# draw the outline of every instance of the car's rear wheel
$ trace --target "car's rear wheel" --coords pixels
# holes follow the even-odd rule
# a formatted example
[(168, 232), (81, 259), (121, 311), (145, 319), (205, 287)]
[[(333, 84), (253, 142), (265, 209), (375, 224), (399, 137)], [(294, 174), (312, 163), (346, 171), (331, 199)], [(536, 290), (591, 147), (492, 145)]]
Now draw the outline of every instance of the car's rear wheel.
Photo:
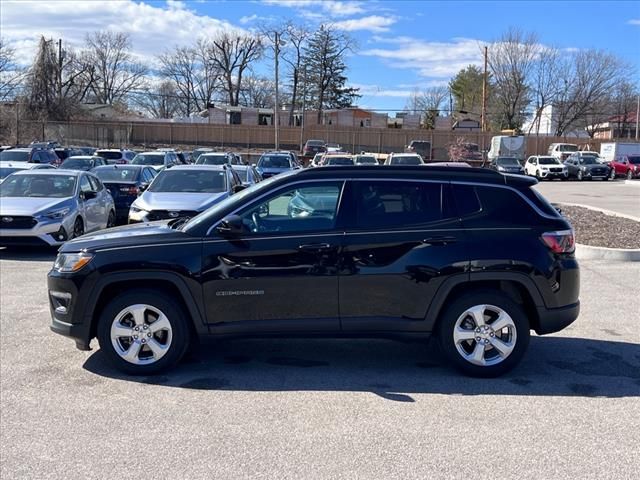
[(530, 335), (529, 323), (522, 308), (507, 296), (494, 291), (484, 291), (467, 295), (454, 302), (445, 312), (438, 325), (438, 336), (443, 353), (456, 368), (465, 374), (476, 377), (495, 377), (505, 373), (517, 365), (528, 347)]
[(128, 374), (139, 375), (153, 374), (170, 368), (177, 364), (184, 355), (189, 344), (189, 331), (186, 316), (183, 311), (172, 302), (168, 301), (166, 295), (150, 290), (138, 290), (118, 296), (108, 304), (100, 317), (98, 328), (98, 338), (101, 349), (116, 368)]
[(81, 217), (77, 217), (74, 223), (73, 232), (73, 237), (71, 238), (76, 238), (82, 236), (84, 233), (84, 223)]

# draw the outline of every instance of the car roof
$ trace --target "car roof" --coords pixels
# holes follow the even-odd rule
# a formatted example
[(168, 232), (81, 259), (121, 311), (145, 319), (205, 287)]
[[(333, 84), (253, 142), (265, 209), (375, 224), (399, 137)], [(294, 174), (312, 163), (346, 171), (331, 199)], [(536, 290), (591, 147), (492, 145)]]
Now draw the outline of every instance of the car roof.
[(357, 166), (326, 166), (322, 168), (317, 168), (293, 170), (278, 177), (282, 179), (289, 179), (295, 176), (297, 180), (323, 178), (341, 178), (345, 179), (356, 178), (367, 178), (372, 180), (381, 179), (404, 179), (408, 180), (419, 179), (429, 179), (445, 181), (460, 181), (496, 184), (523, 185), (529, 186), (537, 183), (536, 179), (519, 175), (505, 175), (489, 169), (472, 167), (464, 168), (449, 166), (399, 165), (387, 165), (383, 166), (375, 165), (361, 165)]
[(101, 165), (94, 168), (94, 170), (101, 169), (124, 169), (139, 168), (137, 169), (146, 168), (144, 167), (153, 169), (153, 167), (149, 165), (133, 164), (129, 163), (131, 164), (123, 164), (119, 165), (115, 164), (111, 165)]
[(96, 150), (98, 151), (113, 152), (122, 152), (126, 150), (122, 149), (100, 149), (100, 148)]
[(168, 169), (163, 170), (165, 171), (185, 170), (216, 171), (225, 171), (229, 168), (225, 165), (211, 165), (194, 164), (190, 165), (180, 165), (174, 166)]
[(201, 154), (201, 157), (210, 156), (227, 156), (228, 154), (228, 152), (209, 152)]
[(95, 155), (73, 155), (75, 156), (71, 156), (64, 160), (63, 163), (71, 159), (93, 160), (97, 157), (100, 158), (99, 156)]
[(43, 150), (43, 149), (36, 147), (15, 147), (5, 150), (6, 151), (17, 152), (15, 151), (22, 152), (30, 152), (33, 150)]
[(87, 172), (75, 170), (59, 169), (38, 169), (34, 170), (14, 172), (15, 175), (27, 174), (40, 175), (57, 175), (74, 176), (78, 176)]

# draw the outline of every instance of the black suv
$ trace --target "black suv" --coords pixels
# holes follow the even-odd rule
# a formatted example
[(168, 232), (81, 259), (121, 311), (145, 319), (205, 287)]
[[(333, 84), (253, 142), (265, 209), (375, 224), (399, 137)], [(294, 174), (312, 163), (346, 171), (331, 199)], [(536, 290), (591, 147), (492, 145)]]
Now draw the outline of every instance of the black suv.
[(180, 219), (118, 228), (84, 236), (64, 244), (48, 277), (52, 330), (75, 339), (78, 348), (87, 350), (93, 337), (116, 367), (131, 374), (149, 374), (175, 365), (198, 336), (279, 335), (390, 337), (421, 340), (436, 335), (448, 360), (469, 376), (497, 376), (517, 365), (527, 348), (531, 328), (539, 334), (555, 332), (574, 322), (579, 312), (579, 270), (574, 254), (574, 235), (570, 224), (531, 187), (537, 180), (475, 168), (359, 166), (296, 170), (274, 177), (232, 196), (188, 221)]

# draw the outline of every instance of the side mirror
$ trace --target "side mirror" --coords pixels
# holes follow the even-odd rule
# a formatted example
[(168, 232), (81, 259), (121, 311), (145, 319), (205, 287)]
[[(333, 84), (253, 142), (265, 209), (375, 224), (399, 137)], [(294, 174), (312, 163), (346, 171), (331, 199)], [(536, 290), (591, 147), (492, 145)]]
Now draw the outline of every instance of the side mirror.
[(140, 193), (144, 192), (149, 187), (149, 183), (142, 183), (141, 185), (140, 183), (139, 189)]
[(80, 197), (81, 199), (86, 200), (91, 200), (96, 198), (97, 196), (97, 192), (93, 191), (84, 191), (86, 192), (81, 192)]
[(237, 184), (232, 187), (232, 191), (234, 194), (239, 192), (245, 189), (246, 187), (245, 185), (241, 184)]
[(216, 229), (222, 236), (231, 237), (237, 236), (241, 235), (244, 231), (244, 226), (241, 217), (237, 215), (230, 215), (222, 220)]

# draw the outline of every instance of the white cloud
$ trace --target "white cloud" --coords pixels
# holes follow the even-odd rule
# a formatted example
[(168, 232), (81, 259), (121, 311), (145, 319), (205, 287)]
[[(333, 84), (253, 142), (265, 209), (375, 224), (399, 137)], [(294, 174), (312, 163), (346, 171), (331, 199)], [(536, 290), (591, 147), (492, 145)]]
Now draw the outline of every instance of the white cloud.
[(627, 23), (631, 25), (635, 25), (640, 26), (640, 19), (632, 19), (627, 22)]
[(374, 32), (382, 32), (389, 31), (389, 27), (398, 21), (393, 17), (386, 17), (375, 15), (355, 19), (351, 19), (335, 22), (331, 25), (340, 30), (349, 31), (355, 31), (364, 30)]
[(413, 90), (407, 89), (395, 89), (377, 85), (353, 83), (349, 86), (359, 89), (360, 94), (366, 97), (381, 97), (400, 98), (404, 98), (409, 97)]
[(154, 56), (175, 45), (191, 44), (199, 36), (209, 36), (223, 30), (232, 31), (240, 31), (241, 29), (223, 20), (197, 14), (181, 1), (169, 0), (164, 4), (152, 4), (130, 0), (111, 0), (107, 1), (51, 1), (47, 2), (41, 1), (2, 2), (2, 34), (15, 48), (21, 64), (31, 63), (40, 35), (55, 39), (62, 38), (64, 43), (77, 47), (82, 45), (87, 34), (97, 30), (108, 30), (129, 33), (134, 54), (142, 58), (150, 59)]
[[(332, 17), (344, 17), (358, 14), (365, 13), (364, 2), (360, 1), (321, 0), (262, 0), (263, 4), (274, 6), (297, 9), (297, 10), (314, 9), (319, 10)], [(306, 12), (312, 14), (314, 12)]]
[(376, 48), (363, 51), (362, 55), (377, 57), (381, 59), (389, 66), (393, 68), (416, 70), (422, 77), (439, 78), (449, 78), (470, 64), (481, 65), (482, 61), (481, 47), (483, 43), (478, 40), (462, 38), (455, 38), (448, 42), (430, 42), (408, 37), (384, 38), (377, 37), (377, 41), (389, 44), (393, 48)]
[(239, 22), (244, 25), (251, 23), (261, 18), (256, 14), (252, 14), (254, 15), (244, 16), (239, 19)]

